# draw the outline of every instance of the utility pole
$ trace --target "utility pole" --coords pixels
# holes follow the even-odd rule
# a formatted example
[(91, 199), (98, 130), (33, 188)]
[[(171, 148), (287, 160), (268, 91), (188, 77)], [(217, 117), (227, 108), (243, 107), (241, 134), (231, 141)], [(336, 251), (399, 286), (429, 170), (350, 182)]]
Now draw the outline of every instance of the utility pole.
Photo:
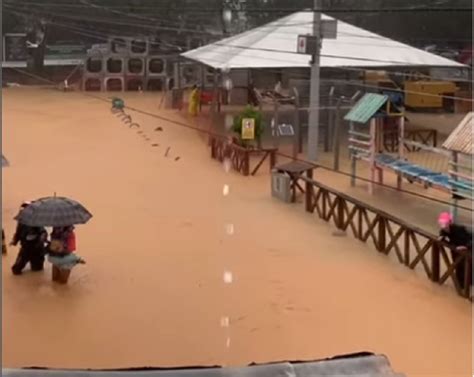
[(317, 48), (312, 56), (311, 67), (311, 76), (310, 99), (310, 106), (308, 130), (308, 159), (312, 161), (316, 161), (318, 157), (319, 129), (320, 87), (320, 61), (321, 39), (321, 0), (314, 0), (313, 25), (313, 35), (317, 40)]

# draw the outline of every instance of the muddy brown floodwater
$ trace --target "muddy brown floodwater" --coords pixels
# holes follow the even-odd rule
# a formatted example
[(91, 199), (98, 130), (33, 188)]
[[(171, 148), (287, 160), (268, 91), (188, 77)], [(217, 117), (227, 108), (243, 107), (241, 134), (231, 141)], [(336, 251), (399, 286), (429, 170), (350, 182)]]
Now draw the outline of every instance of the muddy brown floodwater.
[[(4, 367), (38, 366), (64, 368), (115, 368), (144, 366), (241, 365), (252, 362), (315, 359), (359, 351), (370, 351), (388, 356), (395, 370), (411, 376), (471, 376), (471, 305), (448, 288), (431, 284), (427, 278), (387, 259), (351, 237), (334, 237), (330, 226), (305, 213), (300, 206), (289, 206), (271, 199), (268, 174), (247, 178), (228, 173), (210, 158), (205, 143), (194, 131), (134, 113), (146, 136), (128, 128), (110, 113), (109, 104), (74, 93), (62, 93), (44, 89), (3, 89), (3, 151), (12, 166), (3, 170), (3, 222), (9, 239), (16, 225), (12, 219), (21, 201), (55, 193), (77, 199), (95, 214), (90, 223), (77, 229), (78, 252), (89, 264), (75, 268), (68, 286), (54, 286), (51, 281), (49, 264), (43, 274), (26, 272), (21, 276), (12, 276), (9, 269), (18, 251), (12, 247), (2, 261), (2, 354)], [(158, 109), (159, 99), (149, 94), (125, 96), (135, 106), (178, 119), (179, 115)], [(233, 284), (223, 284), (223, 271), (232, 271)], [(230, 316), (230, 329), (220, 327), (221, 316)], [(235, 234), (226, 236), (225, 224), (234, 224)], [(221, 195), (224, 183), (230, 185), (230, 196)], [(231, 338), (230, 348), (226, 347), (227, 333)]]

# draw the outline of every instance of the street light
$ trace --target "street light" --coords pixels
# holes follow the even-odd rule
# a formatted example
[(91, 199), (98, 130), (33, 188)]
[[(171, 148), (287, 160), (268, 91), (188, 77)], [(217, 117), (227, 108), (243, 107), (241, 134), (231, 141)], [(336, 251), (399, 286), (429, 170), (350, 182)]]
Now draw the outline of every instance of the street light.
[(224, 33), (227, 35), (229, 32), (231, 27), (232, 17), (232, 11), (229, 9), (227, 8), (223, 10), (222, 17), (223, 22), (224, 26)]

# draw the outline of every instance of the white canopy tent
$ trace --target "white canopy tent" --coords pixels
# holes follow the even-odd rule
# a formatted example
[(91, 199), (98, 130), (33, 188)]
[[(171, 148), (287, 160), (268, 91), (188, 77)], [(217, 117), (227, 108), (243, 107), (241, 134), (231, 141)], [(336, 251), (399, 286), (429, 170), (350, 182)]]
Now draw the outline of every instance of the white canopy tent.
[[(270, 23), (229, 38), (183, 53), (182, 56), (213, 68), (222, 70), (252, 68), (301, 68), (310, 66), (310, 55), (297, 54), (297, 35), (312, 34), (313, 13), (309, 11), (302, 11), (290, 15)], [(337, 39), (323, 39), (321, 55), (321, 67), (370, 67), (374, 68), (403, 67), (440, 67), (463, 68), (464, 65), (376, 34), (338, 20), (337, 33)], [(334, 19), (323, 14), (322, 19)]]

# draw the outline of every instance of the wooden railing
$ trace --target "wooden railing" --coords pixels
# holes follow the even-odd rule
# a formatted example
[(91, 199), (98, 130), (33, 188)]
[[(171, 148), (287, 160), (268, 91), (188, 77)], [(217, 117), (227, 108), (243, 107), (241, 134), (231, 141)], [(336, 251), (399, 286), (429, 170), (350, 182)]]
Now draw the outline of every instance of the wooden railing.
[[(333, 222), (338, 229), (349, 232), (360, 241), (372, 243), (377, 251), (386, 255), (395, 254), (398, 261), (413, 270), (421, 265), (428, 278), (438, 284), (446, 284), (449, 280), (453, 283), (457, 293), (463, 297), (470, 299), (472, 255), (470, 251), (454, 251), (445, 243), (440, 241), (436, 236), (396, 218), (393, 216), (315, 181), (303, 178), (306, 182), (305, 197), (306, 211), (312, 213), (316, 212), (320, 218), (328, 222)], [(464, 268), (464, 282), (460, 282), (456, 274), (456, 268)]]
[[(405, 131), (404, 139), (419, 143), (428, 146), (433, 147), (437, 147), (438, 141), (438, 137), (436, 129), (410, 129)], [(398, 152), (399, 135), (397, 129), (389, 129), (384, 131), (384, 139), (383, 141), (385, 150), (390, 153), (394, 153)], [(408, 143), (405, 143), (404, 146), (407, 152), (416, 152), (420, 150), (420, 148)]]
[[(245, 176), (251, 175), (255, 175), (268, 157), (269, 157), (270, 172), (276, 164), (277, 149), (275, 148), (266, 149), (262, 148), (247, 148), (231, 143), (224, 139), (212, 137), (211, 140), (211, 157), (221, 162), (223, 162), (225, 158), (229, 158), (233, 169)], [(259, 161), (251, 171), (252, 156), (260, 157)]]

